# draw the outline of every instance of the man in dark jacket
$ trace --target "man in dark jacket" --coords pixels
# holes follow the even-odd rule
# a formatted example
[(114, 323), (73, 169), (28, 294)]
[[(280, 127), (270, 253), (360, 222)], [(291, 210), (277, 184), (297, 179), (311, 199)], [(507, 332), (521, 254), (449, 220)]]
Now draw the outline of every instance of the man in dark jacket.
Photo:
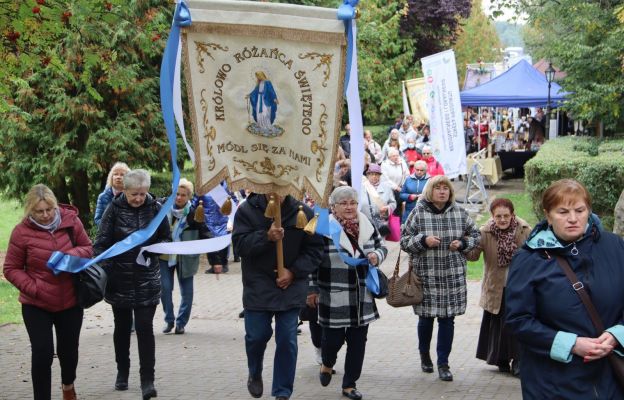
[(351, 146), (350, 141), (350, 135), (351, 131), (350, 124), (346, 124), (345, 127), (345, 134), (340, 137), (340, 146), (344, 152), (346, 157), (350, 158), (351, 149), (350, 146)]
[[(262, 397), (263, 387), (262, 374), (265, 346), (272, 336), (271, 321), (275, 317), (276, 346), (272, 388), (272, 395), (279, 399), (289, 399), (292, 393), (297, 359), (297, 338), (296, 334), (299, 311), (305, 304), (308, 287), (308, 277), (318, 266), (323, 254), (323, 240), (315, 235), (309, 236), (302, 230), (296, 228), (297, 212), (302, 205), (308, 219), (313, 216), (312, 210), (290, 196), (283, 198), (281, 204), (282, 228), (277, 228), (271, 219), (264, 216), (267, 205), (266, 195), (251, 194), (238, 210), (235, 216), (232, 240), (235, 249), (242, 259), (243, 300), (246, 336), (245, 340), (249, 371), (248, 390), (254, 398)], [(276, 274), (277, 263), (276, 242), (283, 239), (285, 275), (279, 279)]]

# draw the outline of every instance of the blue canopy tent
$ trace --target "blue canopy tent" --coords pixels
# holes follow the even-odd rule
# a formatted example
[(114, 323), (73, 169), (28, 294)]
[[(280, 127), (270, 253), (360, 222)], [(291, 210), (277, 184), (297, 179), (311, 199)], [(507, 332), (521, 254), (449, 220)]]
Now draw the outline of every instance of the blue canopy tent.
[[(479, 86), (460, 92), (461, 106), (469, 106), (510, 107), (546, 107), (548, 102), (548, 83), (544, 75), (523, 59), (499, 76)], [(552, 81), (550, 94), (551, 100), (551, 107), (555, 107), (565, 100), (566, 94), (558, 84)]]

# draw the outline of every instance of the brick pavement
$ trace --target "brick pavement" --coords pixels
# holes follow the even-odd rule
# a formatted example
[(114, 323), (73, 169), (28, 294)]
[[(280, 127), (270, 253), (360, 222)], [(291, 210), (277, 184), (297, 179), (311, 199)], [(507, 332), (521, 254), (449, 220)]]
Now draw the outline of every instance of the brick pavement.
[[(439, 381), (436, 374), (426, 374), (420, 371), (416, 334), (417, 318), (409, 308), (394, 309), (382, 301), (378, 302), (381, 318), (370, 326), (364, 369), (358, 387), (367, 399), (499, 399), (512, 400), (521, 398), (519, 380), (504, 374), (474, 357), (482, 311), (478, 306), (479, 282), (469, 282), (468, 313), (456, 319), (454, 348), (449, 360), (455, 380), (449, 383)], [(241, 294), (240, 263), (231, 264), (230, 273), (220, 276), (204, 274), (202, 269), (195, 279), (195, 295), (193, 313), (185, 335), (164, 335), (159, 332), (163, 326), (162, 311), (158, 309), (155, 324), (157, 355), (156, 383), (160, 399), (251, 399), (246, 389), (247, 377), (243, 320), (236, 317), (241, 309)], [(116, 392), (113, 388), (116, 372), (112, 339), (113, 325), (111, 307), (102, 302), (86, 312), (81, 336), (80, 359), (76, 387), (80, 399), (126, 400), (140, 398), (137, 346), (134, 337), (131, 344), (132, 365), (128, 392)], [(2, 371), (0, 378), (0, 399), (12, 400), (31, 397), (29, 340), (22, 324), (0, 327), (0, 348)], [(338, 372), (329, 387), (321, 387), (308, 330), (304, 325), (299, 341), (299, 354), (293, 399), (341, 399), (340, 390), (344, 350), (340, 354), (336, 368)], [(265, 362), (265, 399), (270, 397), (273, 345), (270, 341)], [(53, 365), (53, 398), (60, 398), (60, 370), (56, 359)], [(387, 275), (391, 272), (398, 248), (396, 243), (389, 243), (390, 255), (383, 268)], [(176, 285), (175, 304), (178, 295)]]

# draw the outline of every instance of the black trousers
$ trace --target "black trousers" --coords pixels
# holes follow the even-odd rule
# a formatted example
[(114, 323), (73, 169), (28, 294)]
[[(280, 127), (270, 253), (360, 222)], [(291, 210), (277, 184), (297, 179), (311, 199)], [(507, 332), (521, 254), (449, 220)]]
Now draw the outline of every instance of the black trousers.
[(207, 253), (208, 260), (210, 265), (212, 266), (216, 265), (220, 265), (227, 266), (228, 262), (229, 246), (228, 246), (223, 249), (215, 252)]
[(128, 374), (130, 366), (130, 343), (133, 312), (137, 339), (140, 367), (140, 377), (142, 382), (146, 381), (150, 382), (154, 382), (155, 366), (155, 340), (153, 330), (153, 320), (157, 305), (144, 307), (126, 308), (113, 307), (114, 321), (114, 339), (115, 357), (118, 371), (123, 374)]
[(51, 400), (51, 366), (53, 361), (54, 347), (53, 326), (56, 333), (56, 349), (61, 369), (61, 379), (63, 384), (70, 385), (75, 381), (78, 358), (79, 339), (83, 316), (83, 308), (77, 307), (57, 312), (47, 311), (32, 305), (22, 305), (22, 312), (24, 323), (30, 339), (32, 353), (31, 364), (31, 372), (34, 400)]
[(322, 328), (322, 355), (323, 365), (327, 367), (333, 367), (336, 362), (338, 352), (346, 340), (347, 345), (342, 386), (343, 389), (356, 387), (356, 382), (360, 377), (364, 359), (366, 343), (367, 339), (368, 325), (360, 327), (338, 328)]

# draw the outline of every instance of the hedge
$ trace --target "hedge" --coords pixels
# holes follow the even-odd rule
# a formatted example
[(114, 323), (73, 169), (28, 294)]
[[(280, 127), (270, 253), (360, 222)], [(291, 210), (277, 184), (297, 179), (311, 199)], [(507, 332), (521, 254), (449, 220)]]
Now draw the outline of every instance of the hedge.
[(525, 179), (526, 189), (532, 199), (534, 212), (539, 219), (544, 217), (541, 205), (541, 197), (546, 188), (554, 181), (565, 178), (573, 178), (585, 185), (592, 197), (592, 210), (600, 217), (605, 229), (612, 230), (614, 220), (614, 208), (624, 187), (624, 139), (599, 140), (592, 138), (571, 136), (559, 138), (547, 141), (541, 148), (535, 157), (528, 161), (525, 166)]

